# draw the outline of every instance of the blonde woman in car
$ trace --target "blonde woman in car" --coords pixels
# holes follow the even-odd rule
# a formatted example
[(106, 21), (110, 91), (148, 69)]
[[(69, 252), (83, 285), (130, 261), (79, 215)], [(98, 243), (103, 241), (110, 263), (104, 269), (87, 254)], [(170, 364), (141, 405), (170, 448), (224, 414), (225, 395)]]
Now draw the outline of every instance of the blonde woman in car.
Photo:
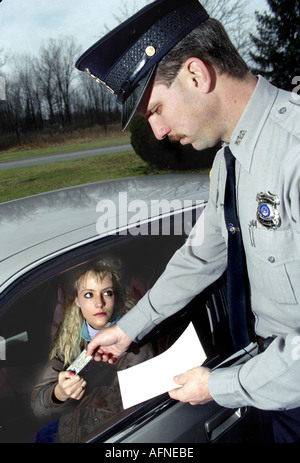
[(97, 332), (105, 327), (112, 326), (122, 314), (132, 307), (135, 302), (131, 292), (122, 283), (122, 276), (119, 268), (110, 261), (101, 261), (95, 267), (82, 271), (75, 279), (71, 298), (67, 298), (63, 306), (61, 322), (53, 341), (49, 357), (49, 362), (38, 383), (34, 388), (31, 399), (32, 408), (38, 417), (60, 418), (58, 425), (58, 433), (55, 439), (61, 442), (75, 442), (85, 435), (95, 429), (95, 425), (99, 425), (116, 415), (122, 408), (116, 372), (146, 360), (152, 356), (152, 348), (147, 344), (136, 353), (130, 352), (123, 356), (118, 363), (116, 368), (99, 366), (96, 362), (91, 362), (85, 369), (83, 376), (67, 369), (92, 339)]

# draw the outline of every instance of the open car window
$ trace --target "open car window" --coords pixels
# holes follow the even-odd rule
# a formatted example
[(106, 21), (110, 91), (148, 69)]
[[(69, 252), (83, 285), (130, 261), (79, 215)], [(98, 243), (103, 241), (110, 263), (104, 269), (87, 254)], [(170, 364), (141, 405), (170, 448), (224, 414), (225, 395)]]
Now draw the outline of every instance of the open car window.
[[(124, 411), (121, 404), (116, 375), (116, 369), (108, 365), (92, 363), (85, 373), (89, 383), (93, 385), (91, 395), (66, 409), (59, 415), (38, 418), (34, 414), (30, 405), (30, 398), (34, 387), (38, 382), (47, 362), (51, 343), (60, 321), (60, 309), (65, 285), (80, 268), (90, 266), (105, 254), (117, 257), (122, 261), (127, 280), (137, 301), (152, 286), (163, 271), (170, 258), (186, 239), (185, 229), (179, 233), (174, 227), (165, 234), (158, 222), (155, 233), (122, 234), (110, 236), (76, 248), (52, 259), (37, 268), (30, 271), (3, 294), (0, 314), (1, 338), (5, 341), (0, 362), (0, 442), (56, 442), (58, 429), (62, 440), (70, 442), (102, 441), (107, 442), (131, 428), (163, 408), (171, 407), (173, 403), (166, 394)], [(152, 355), (158, 355), (168, 348), (181, 334), (192, 320), (210, 363), (214, 365), (232, 353), (232, 346), (228, 332), (224, 283), (222, 279), (197, 297), (177, 314), (164, 322), (147, 336), (136, 348), (142, 353), (151, 348)], [(140, 359), (145, 360), (146, 356), (141, 355)]]

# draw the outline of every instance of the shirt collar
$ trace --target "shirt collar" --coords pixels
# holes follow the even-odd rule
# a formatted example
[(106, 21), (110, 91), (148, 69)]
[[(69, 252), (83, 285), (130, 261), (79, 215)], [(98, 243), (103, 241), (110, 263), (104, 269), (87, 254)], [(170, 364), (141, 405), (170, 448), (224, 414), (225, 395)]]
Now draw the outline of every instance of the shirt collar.
[(85, 341), (90, 342), (91, 340), (91, 338), (89, 334), (87, 324), (85, 320), (84, 320), (81, 331), (81, 336)]
[(233, 154), (240, 163), (248, 172), (250, 171), (253, 154), (255, 147), (261, 131), (270, 112), (278, 93), (278, 89), (272, 85), (265, 79), (259, 75), (256, 87), (233, 133), (229, 146)]

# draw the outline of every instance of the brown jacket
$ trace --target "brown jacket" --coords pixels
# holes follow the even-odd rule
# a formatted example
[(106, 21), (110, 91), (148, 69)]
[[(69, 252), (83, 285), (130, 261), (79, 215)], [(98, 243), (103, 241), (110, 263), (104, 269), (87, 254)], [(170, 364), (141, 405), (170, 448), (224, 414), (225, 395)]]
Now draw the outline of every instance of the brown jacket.
[(57, 442), (79, 442), (93, 432), (98, 427), (115, 416), (123, 410), (117, 375), (117, 371), (124, 369), (145, 361), (153, 356), (153, 348), (148, 344), (139, 349), (137, 353), (130, 352), (120, 358), (115, 365), (110, 365), (106, 363), (96, 362), (91, 362), (80, 375), (85, 378), (87, 385), (86, 391), (80, 402), (70, 399), (63, 403), (56, 403), (53, 399), (53, 390), (57, 382), (60, 371), (64, 370), (64, 359), (62, 355), (59, 355), (50, 361), (42, 375), (39, 382), (34, 388), (31, 398), (31, 404), (35, 415), (41, 418), (59, 419)]

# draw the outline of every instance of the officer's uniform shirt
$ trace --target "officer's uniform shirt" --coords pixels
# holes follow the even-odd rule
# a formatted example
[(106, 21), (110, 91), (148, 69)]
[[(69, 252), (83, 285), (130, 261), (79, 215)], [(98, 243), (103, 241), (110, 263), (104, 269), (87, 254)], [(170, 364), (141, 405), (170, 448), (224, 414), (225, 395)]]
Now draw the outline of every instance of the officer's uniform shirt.
[[(212, 371), (209, 380), (210, 393), (219, 404), (228, 407), (252, 405), (262, 409), (290, 409), (300, 406), (299, 372), (300, 368), (300, 247), (299, 239), (300, 227), (299, 187), (300, 169), (300, 153), (300, 104), (298, 95), (279, 90), (260, 77), (252, 97), (235, 129), (229, 146), (236, 159), (236, 187), (238, 211), (245, 250), (250, 284), (252, 309), (255, 316), (255, 330), (258, 335), (264, 337), (275, 335), (276, 339), (264, 353), (253, 358), (244, 365)], [(121, 329), (132, 339), (138, 340), (164, 319), (182, 308), (197, 294), (223, 274), (227, 264), (227, 232), (223, 208), (226, 176), (226, 167), (222, 148), (215, 158), (211, 178), (211, 194), (207, 207), (194, 228), (186, 244), (176, 252), (160, 279), (139, 303), (118, 322)]]

